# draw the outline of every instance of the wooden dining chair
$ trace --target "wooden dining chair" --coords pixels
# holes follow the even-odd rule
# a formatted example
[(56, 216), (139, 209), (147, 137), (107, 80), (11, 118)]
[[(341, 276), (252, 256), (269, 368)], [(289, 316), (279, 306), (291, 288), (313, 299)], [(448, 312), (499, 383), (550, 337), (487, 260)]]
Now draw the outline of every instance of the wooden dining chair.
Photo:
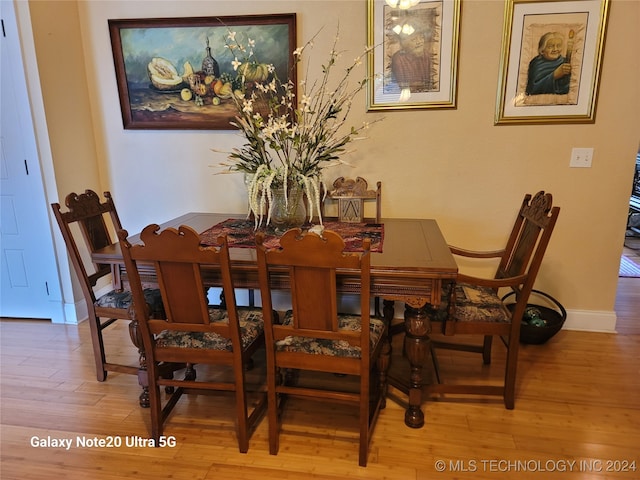
[[(328, 190), (322, 204), (322, 219), (328, 221), (336, 221), (350, 223), (381, 223), (382, 182), (378, 181), (375, 190), (368, 188), (368, 182), (362, 177), (353, 178), (339, 177), (335, 179), (330, 190)], [(365, 202), (375, 203), (375, 217), (365, 217)], [(374, 299), (374, 314), (378, 317), (382, 315), (381, 300), (377, 295)], [(393, 302), (389, 302), (387, 313), (393, 317)], [(332, 203), (337, 211), (337, 215), (329, 215)]]
[[(438, 382), (424, 387), (427, 392), (461, 394), (502, 395), (506, 409), (513, 409), (515, 404), (515, 390), (520, 328), (528, 300), (559, 214), (560, 208), (552, 205), (552, 194), (541, 191), (533, 196), (525, 195), (505, 247), (499, 250), (482, 252), (450, 247), (452, 254), (477, 259), (498, 259), (499, 263), (493, 279), (483, 278), (459, 273), (455, 282), (445, 289), (440, 307), (428, 309), (430, 322), (440, 324), (440, 333), (445, 337), (459, 335), (480, 335), (483, 343), (454, 343), (450, 340), (432, 340), (432, 350)], [(485, 364), (491, 363), (492, 338), (499, 335), (507, 349), (504, 378), (501, 385), (480, 384), (474, 381), (470, 384), (453, 384), (441, 383), (436, 353), (439, 348), (481, 353)], [(499, 292), (505, 289), (516, 294), (516, 303), (508, 308), (503, 303)]]
[[(152, 438), (157, 442), (163, 435), (164, 425), (181, 396), (186, 393), (229, 392), (234, 393), (236, 430), (240, 452), (247, 453), (251, 434), (266, 409), (265, 383), (257, 385), (253, 392), (248, 388), (244, 366), (264, 343), (264, 327), (261, 308), (237, 308), (226, 236), (219, 239), (219, 247), (201, 247), (199, 234), (190, 227), (168, 228), (160, 232), (160, 226), (153, 224), (144, 228), (140, 236), (142, 244), (131, 245), (127, 240), (128, 233), (122, 229), (118, 233), (127, 274), (132, 290), (135, 315), (146, 354), (147, 380), (149, 387)], [(165, 315), (161, 318), (152, 318), (149, 313), (138, 267), (140, 263), (154, 267), (164, 306)], [(209, 365), (213, 370), (203, 380), (197, 380), (195, 373), (182, 379), (163, 378), (161, 366), (168, 363), (192, 366)], [(225, 308), (209, 305), (203, 278), (204, 274), (220, 278), (225, 299)], [(165, 403), (161, 397), (160, 386), (176, 388)], [(248, 407), (250, 394), (256, 397), (251, 409)]]
[[(370, 317), (370, 239), (363, 241), (363, 253), (343, 253), (345, 245), (341, 237), (333, 231), (325, 230), (321, 236), (311, 232), (303, 233), (300, 228), (287, 231), (280, 239), (280, 249), (267, 250), (263, 244), (263, 234), (257, 234), (257, 260), (266, 336), (269, 437), (270, 454), (277, 455), (284, 406), (288, 397), (302, 397), (315, 400), (352, 404), (358, 408), (359, 428), (359, 465), (366, 466), (372, 432), (380, 410), (385, 407), (386, 379), (389, 362), (389, 348), (385, 324), (382, 320)], [(336, 271), (346, 268), (361, 281), (361, 315), (344, 315), (337, 312)], [(289, 280), (292, 309), (284, 314), (281, 323), (272, 313), (273, 306), (271, 276), (282, 276), (283, 272)], [(299, 385), (295, 380), (300, 372), (326, 372), (343, 375), (326, 387), (310, 384)], [(355, 392), (345, 388), (348, 379), (357, 381)]]
[[(104, 345), (103, 331), (118, 320), (130, 320), (129, 309), (131, 302), (131, 292), (120, 288), (111, 288), (114, 284), (119, 284), (119, 270), (115, 270), (108, 264), (91, 263), (90, 256), (95, 251), (114, 243), (117, 230), (123, 229), (113, 200), (109, 191), (104, 193), (105, 199), (103, 203), (94, 191), (88, 189), (82, 194), (70, 193), (64, 201), (68, 211), (63, 212), (59, 203), (53, 203), (52, 208), (67, 248), (72, 265), (80, 283), (87, 309), (97, 377), (98, 381), (106, 381), (108, 371), (137, 375), (140, 365), (123, 365), (108, 360)], [(161, 314), (162, 303), (159, 289), (145, 289), (144, 293), (147, 303), (152, 307), (152, 314)], [(139, 356), (143, 357), (135, 323), (129, 322), (129, 331), (132, 342), (139, 350)], [(142, 406), (148, 406), (146, 394), (144, 385), (140, 400)]]
[[(375, 190), (368, 188), (368, 182), (362, 177), (351, 178), (339, 177), (332, 183), (332, 188), (327, 191), (322, 206), (322, 217), (329, 220), (334, 218), (341, 222), (357, 223), (361, 223), (365, 221), (380, 223), (381, 219), (381, 195), (382, 183), (378, 180)], [(375, 202), (375, 217), (366, 218), (365, 214), (365, 201)], [(337, 215), (331, 216), (328, 215), (330, 204), (337, 204)]]

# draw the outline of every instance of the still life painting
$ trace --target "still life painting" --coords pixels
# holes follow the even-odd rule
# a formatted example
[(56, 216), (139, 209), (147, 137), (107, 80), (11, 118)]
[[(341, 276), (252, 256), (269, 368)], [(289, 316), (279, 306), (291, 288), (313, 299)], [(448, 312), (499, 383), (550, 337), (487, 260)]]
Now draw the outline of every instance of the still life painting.
[[(266, 66), (271, 66), (281, 78), (295, 78), (293, 57), (296, 35), (295, 14), (246, 15), (244, 16), (108, 20), (124, 129), (234, 129), (230, 123), (238, 112), (233, 96), (243, 97), (253, 83), (263, 81), (269, 73)], [(239, 65), (236, 53), (231, 51), (227, 40), (230, 33), (247, 40), (248, 48), (254, 49), (252, 58), (261, 60)]]

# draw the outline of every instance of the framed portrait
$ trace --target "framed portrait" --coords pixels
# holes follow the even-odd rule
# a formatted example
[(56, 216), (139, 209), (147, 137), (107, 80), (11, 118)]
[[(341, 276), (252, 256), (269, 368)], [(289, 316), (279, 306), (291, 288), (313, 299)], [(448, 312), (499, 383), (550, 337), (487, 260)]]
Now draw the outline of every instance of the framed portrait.
[(459, 42), (460, 0), (368, 0), (368, 11), (367, 34), (369, 51), (368, 60), (369, 85), (367, 95), (367, 110), (396, 110), (407, 109), (456, 108), (457, 75)]
[(571, 1), (543, 0), (539, 1), (521, 0), (507, 0), (505, 9), (502, 54), (494, 124), (572, 123), (594, 123), (595, 112), (608, 13), (609, 0), (575, 0)]
[(297, 85), (293, 53), (296, 47), (296, 14), (286, 14), (212, 17), (137, 19), (113, 19), (108, 21), (124, 129), (234, 129), (230, 122), (236, 115), (234, 96), (239, 97), (256, 82), (263, 81), (275, 72), (281, 79), (289, 78)]

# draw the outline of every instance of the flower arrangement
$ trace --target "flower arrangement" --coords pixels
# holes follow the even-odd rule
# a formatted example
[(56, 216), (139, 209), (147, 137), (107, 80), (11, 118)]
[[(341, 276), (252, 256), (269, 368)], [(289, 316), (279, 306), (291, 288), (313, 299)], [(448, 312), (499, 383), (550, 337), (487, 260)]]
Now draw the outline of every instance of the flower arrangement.
[[(230, 30), (225, 43), (234, 56), (233, 67), (237, 74), (236, 85), (244, 86), (244, 90), (235, 91), (234, 99), (238, 114), (232, 123), (246, 139), (246, 143), (228, 153), (228, 161), (221, 164), (229, 172), (244, 172), (250, 180), (248, 184), (249, 206), (258, 228), (262, 223), (267, 205), (266, 224), (270, 223), (274, 202), (274, 188), (283, 189), (286, 203), (288, 189), (300, 189), (307, 197), (307, 213), (310, 220), (316, 210), (321, 224), (320, 207), (323, 169), (345, 162), (341, 157), (346, 151), (346, 146), (370, 125), (366, 122), (358, 126), (346, 126), (354, 97), (366, 87), (366, 76), (353, 83), (350, 78), (367, 53), (367, 48), (345, 69), (336, 81), (331, 78), (342, 52), (337, 50), (339, 37), (336, 33), (327, 63), (322, 65), (322, 74), (318, 80), (308, 84), (306, 77), (299, 85), (299, 98), (296, 97), (292, 79), (280, 79), (272, 65), (261, 63), (254, 56), (255, 41), (249, 38), (242, 44), (236, 33)], [(306, 51), (311, 49), (318, 34), (293, 52), (295, 69)]]

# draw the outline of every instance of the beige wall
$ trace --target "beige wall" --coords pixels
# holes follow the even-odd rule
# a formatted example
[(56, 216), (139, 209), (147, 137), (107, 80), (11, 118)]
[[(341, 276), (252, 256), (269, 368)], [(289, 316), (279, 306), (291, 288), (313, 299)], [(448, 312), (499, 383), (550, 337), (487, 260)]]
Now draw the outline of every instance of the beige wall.
[[(373, 126), (370, 139), (359, 143), (347, 159), (356, 168), (336, 170), (329, 175), (356, 174), (383, 181), (383, 215), (391, 217), (415, 216), (436, 218), (449, 242), (465, 247), (496, 248), (502, 244), (524, 193), (543, 189), (552, 193), (562, 211), (536, 286), (558, 298), (570, 312), (568, 326), (593, 329), (612, 329), (616, 318), (613, 309), (634, 161), (640, 138), (640, 33), (640, 2), (636, 0), (613, 0), (611, 4), (596, 120), (592, 125), (493, 125), (501, 46), (504, 2), (496, 0), (462, 0), (457, 109), (366, 113), (364, 96), (354, 110), (353, 123), (384, 116), (384, 121)], [(107, 24), (109, 18), (139, 18), (297, 12), (299, 45), (324, 25), (324, 31), (314, 50), (313, 61), (324, 61), (338, 18), (342, 45), (354, 57), (366, 42), (366, 1), (94, 1), (77, 2), (31, 1), (30, 5), (59, 193), (90, 187), (111, 190), (117, 201), (123, 222), (130, 231), (190, 211), (244, 212), (246, 201), (241, 177), (213, 175), (213, 166), (225, 158), (210, 151), (211, 147), (226, 150), (239, 144), (238, 136), (226, 131), (143, 131), (123, 130)], [(591, 169), (568, 168), (572, 147), (594, 147), (594, 161)]]
[(86, 188), (101, 189), (98, 165), (96, 161), (96, 148), (86, 78), (86, 68), (82, 46), (79, 15), (76, 2), (39, 1), (31, 4), (30, 13), (34, 28), (34, 39), (38, 61), (42, 74), (40, 79), (50, 142), (55, 161), (57, 182), (59, 192), (81, 191)]

